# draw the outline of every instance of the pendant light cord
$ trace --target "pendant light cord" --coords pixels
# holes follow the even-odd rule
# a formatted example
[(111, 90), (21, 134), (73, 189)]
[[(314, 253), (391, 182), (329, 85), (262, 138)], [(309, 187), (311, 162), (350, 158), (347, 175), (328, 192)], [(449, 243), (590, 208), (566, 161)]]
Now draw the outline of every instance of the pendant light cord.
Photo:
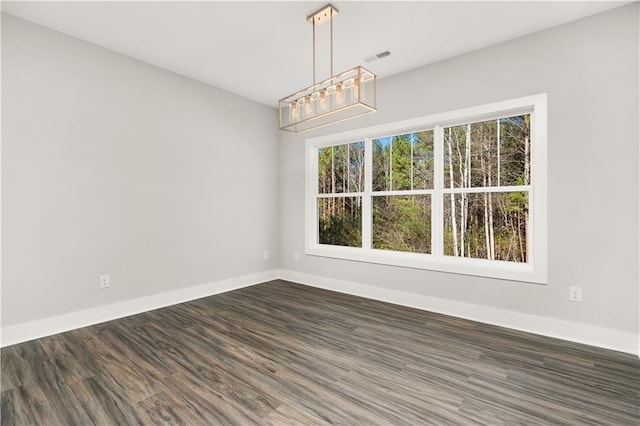
[(314, 86), (316, 83), (316, 45), (315, 41), (316, 35), (316, 33), (315, 16), (312, 21), (313, 23), (313, 35), (312, 39), (313, 51), (313, 80)]

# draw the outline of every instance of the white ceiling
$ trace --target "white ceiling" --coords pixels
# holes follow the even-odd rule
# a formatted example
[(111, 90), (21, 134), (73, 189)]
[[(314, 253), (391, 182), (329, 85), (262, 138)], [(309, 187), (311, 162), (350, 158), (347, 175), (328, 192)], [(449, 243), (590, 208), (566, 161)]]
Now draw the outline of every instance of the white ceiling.
[[(304, 19), (329, 1), (279, 2), (146, 2), (2, 2), (3, 11), (30, 21), (268, 105), (277, 105), (277, 100), (312, 83), (312, 26)], [(361, 64), (382, 78), (616, 7), (630, 2), (397, 2), (366, 2), (337, 0), (332, 2), (341, 12), (334, 20), (334, 72)], [(318, 80), (329, 77), (328, 24), (318, 26)], [(392, 52), (389, 57), (367, 64), (363, 59), (385, 50)]]

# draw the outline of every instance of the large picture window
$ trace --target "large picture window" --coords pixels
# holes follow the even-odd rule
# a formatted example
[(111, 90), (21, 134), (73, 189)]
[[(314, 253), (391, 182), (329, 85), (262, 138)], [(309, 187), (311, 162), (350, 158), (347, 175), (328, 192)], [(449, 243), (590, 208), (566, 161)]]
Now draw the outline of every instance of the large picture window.
[(306, 250), (307, 254), (539, 283), (546, 283), (546, 94), (528, 97), (307, 140), (306, 199), (307, 206), (306, 231)]

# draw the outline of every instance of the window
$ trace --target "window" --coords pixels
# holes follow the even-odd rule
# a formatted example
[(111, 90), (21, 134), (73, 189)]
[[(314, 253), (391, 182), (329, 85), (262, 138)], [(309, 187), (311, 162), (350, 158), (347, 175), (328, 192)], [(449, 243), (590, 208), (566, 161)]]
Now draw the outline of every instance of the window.
[(372, 139), (372, 213), (373, 219), (372, 248), (382, 250), (431, 254), (431, 235), (431, 198), (433, 194), (433, 129), (388, 137)]
[(493, 104), (445, 113), (307, 140), (306, 197), (306, 253), (314, 255), (546, 284), (546, 95), (542, 94)]
[(348, 144), (319, 148), (317, 152), (318, 172), (317, 178), (318, 186), (317, 206), (318, 212), (318, 240), (320, 244), (355, 247), (362, 247), (362, 201), (364, 190), (364, 141)]
[(442, 140), (444, 173), (443, 196), (444, 214), (443, 245), (444, 255), (527, 263), (528, 258), (530, 171), (530, 126), (531, 114), (521, 114), (459, 125), (444, 127)]

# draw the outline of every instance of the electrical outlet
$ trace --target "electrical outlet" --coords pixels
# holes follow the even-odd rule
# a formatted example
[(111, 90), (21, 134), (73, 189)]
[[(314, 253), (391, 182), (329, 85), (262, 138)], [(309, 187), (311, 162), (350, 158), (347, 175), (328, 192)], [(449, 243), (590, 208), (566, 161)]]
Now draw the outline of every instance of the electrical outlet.
[(575, 286), (571, 286), (569, 290), (569, 300), (575, 302), (581, 302), (582, 300), (582, 288), (580, 287)]
[(108, 274), (105, 274), (100, 276), (99, 286), (101, 290), (102, 289), (109, 288), (110, 286), (110, 278)]
[(269, 251), (264, 251), (263, 256), (264, 260), (269, 260), (270, 256), (270, 255)]
[(300, 259), (300, 253), (297, 251), (295, 251), (293, 255), (295, 261), (299, 261)]

